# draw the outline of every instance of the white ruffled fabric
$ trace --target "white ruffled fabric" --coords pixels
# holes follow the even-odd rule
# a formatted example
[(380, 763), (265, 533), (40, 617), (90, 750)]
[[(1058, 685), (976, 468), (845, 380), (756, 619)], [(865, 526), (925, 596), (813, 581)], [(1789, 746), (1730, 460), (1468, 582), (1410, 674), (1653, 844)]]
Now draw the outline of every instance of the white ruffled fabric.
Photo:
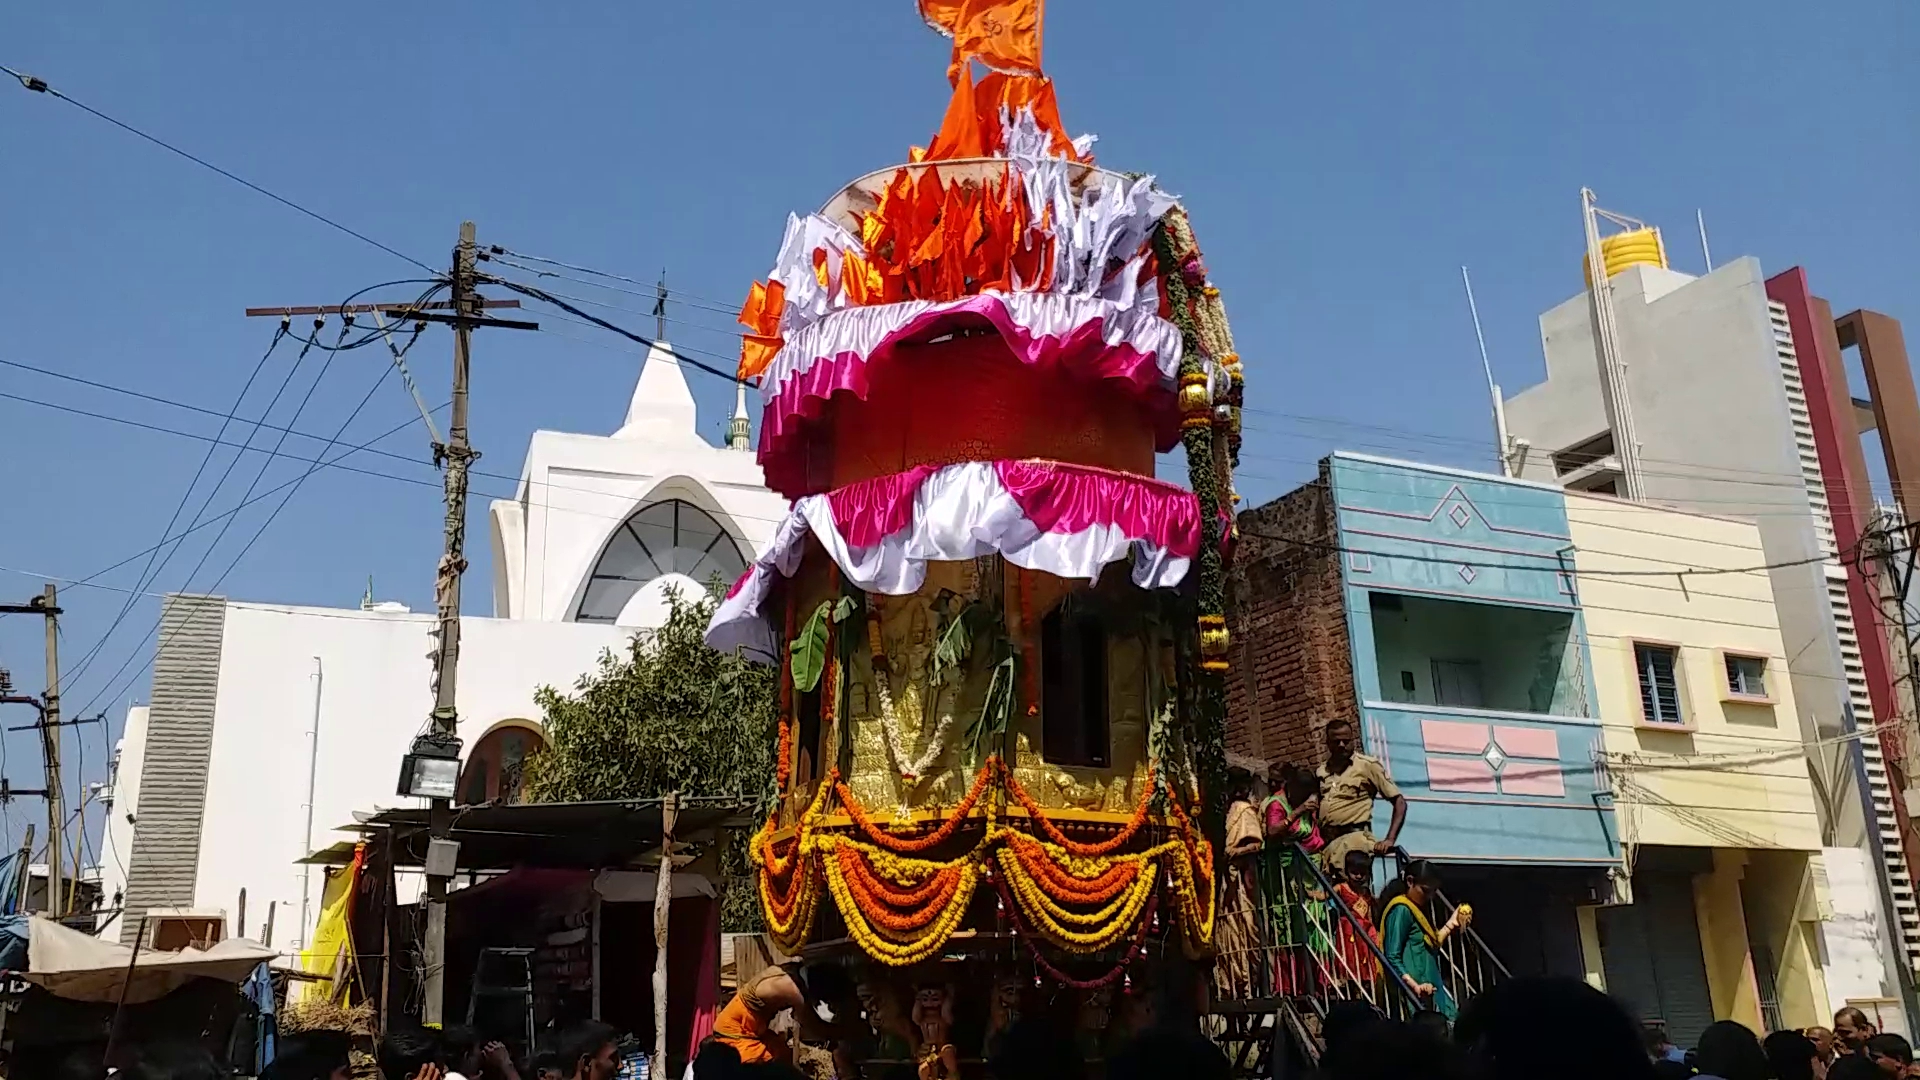
[[(1070, 178), (1080, 167), (1049, 152), (1050, 136), (1039, 128), (1029, 107), (1010, 115), (1003, 109), (1001, 118), (1010, 169), (1024, 187), (1028, 206), (1037, 219), (1046, 209), (1056, 245), (1050, 293), (1118, 299), (1122, 291), (1131, 296), (1140, 252), (1159, 218), (1178, 203), (1175, 197), (1157, 188), (1150, 174), (1132, 180), (1100, 173), (1098, 183), (1075, 195)], [(858, 236), (820, 214), (789, 215), (781, 247), (768, 278), (785, 286), (787, 303), (780, 328), (789, 338), (833, 312), (850, 306), (839, 276), (844, 253), (867, 254)], [(826, 252), (827, 285), (822, 287), (813, 264), (816, 249)], [(1130, 260), (1118, 277), (1106, 275), (1107, 261), (1116, 255)], [(1083, 135), (1074, 145), (1083, 156), (1095, 138)], [(1014, 282), (1015, 292), (1030, 292), (1033, 283)]]
[(1153, 540), (1130, 536), (1119, 525), (1095, 524), (1074, 532), (1048, 533), (1031, 521), (1001, 481), (994, 462), (971, 462), (943, 467), (927, 476), (914, 493), (910, 523), (867, 546), (854, 546), (837, 526), (827, 493), (799, 498), (764, 553), (750, 565), (714, 613), (704, 637), (709, 645), (723, 652), (739, 651), (758, 662), (775, 663), (779, 644), (774, 625), (760, 614), (778, 578), (792, 576), (799, 568), (809, 533), (815, 537), (854, 587), (866, 592), (900, 596), (917, 591), (924, 582), (928, 561), (961, 561), (997, 553), (1015, 565), (1072, 580), (1096, 581), (1105, 566), (1133, 555), (1132, 580), (1142, 588), (1174, 588), (1184, 579), (1192, 562)]

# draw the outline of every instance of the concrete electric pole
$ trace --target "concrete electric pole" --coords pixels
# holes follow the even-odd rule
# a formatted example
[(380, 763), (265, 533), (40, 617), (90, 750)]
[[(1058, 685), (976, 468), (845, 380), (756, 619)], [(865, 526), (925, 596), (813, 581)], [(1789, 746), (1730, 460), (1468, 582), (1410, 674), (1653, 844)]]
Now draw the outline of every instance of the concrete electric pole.
[[(443, 553), (438, 563), (435, 584), (437, 619), (432, 660), (433, 705), (429, 732), (415, 741), (416, 754), (424, 744), (439, 749), (438, 758), (458, 758), (456, 691), (460, 636), (461, 577), (466, 567), (464, 541), (470, 465), (478, 456), (468, 439), (470, 340), (474, 326), (537, 331), (538, 323), (485, 317), (488, 308), (519, 308), (520, 301), (483, 299), (477, 292), (475, 225), (470, 221), (462, 224), (448, 280), (452, 294), (447, 302), (248, 308), (249, 317), (276, 317), (374, 314), (377, 332), (389, 338), (389, 348), (433, 438), (434, 464), (444, 467), (444, 504)], [(426, 860), (425, 926), (420, 976), (423, 998), (420, 1021), (435, 1029), (443, 1025), (446, 896), (454, 865), (447, 840), (452, 824), (451, 797), (429, 799), (430, 842)], [(385, 320), (448, 323), (454, 331), (451, 413), (447, 437), (442, 441), (402, 359), (403, 351), (393, 347)]]
[(47, 915), (57, 920), (66, 914), (63, 899), (64, 851), (63, 838), (65, 814), (62, 781), (59, 701), (58, 618), (57, 587), (48, 582), (40, 595), (21, 605), (0, 605), (0, 613), (41, 615), (45, 623), (45, 689), (39, 701), (14, 697), (7, 700), (37, 705), (40, 713), (39, 721), (32, 726), (39, 730), (42, 742), (49, 830), (48, 847), (49, 879), (47, 897)]

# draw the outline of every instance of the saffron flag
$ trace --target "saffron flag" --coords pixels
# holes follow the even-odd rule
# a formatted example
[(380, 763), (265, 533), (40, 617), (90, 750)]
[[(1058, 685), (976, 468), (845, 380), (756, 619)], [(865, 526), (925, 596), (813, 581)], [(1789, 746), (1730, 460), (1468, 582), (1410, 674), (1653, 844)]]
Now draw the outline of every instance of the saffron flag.
[(1044, 0), (917, 0), (919, 12), (930, 27), (953, 39), (954, 59), (948, 75), (955, 81), (966, 57), (976, 57), (990, 69), (1017, 74), (1040, 74)]
[(1044, 0), (965, 0), (953, 34), (955, 53), (975, 57), (990, 69), (1017, 74), (1041, 74), (1042, 11)]

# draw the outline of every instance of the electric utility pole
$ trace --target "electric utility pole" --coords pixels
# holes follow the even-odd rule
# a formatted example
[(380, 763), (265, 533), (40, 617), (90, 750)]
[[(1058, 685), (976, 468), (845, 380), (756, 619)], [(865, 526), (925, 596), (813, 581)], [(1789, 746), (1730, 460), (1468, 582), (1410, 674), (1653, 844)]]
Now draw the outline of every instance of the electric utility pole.
[[(478, 455), (469, 442), (468, 420), (471, 330), (477, 325), (535, 330), (535, 324), (487, 318), (477, 291), (475, 225), (464, 221), (454, 253), (451, 277), (453, 314), (421, 316), (451, 324), (454, 331), (451, 408), (447, 441), (435, 447), (435, 459), (444, 465), (444, 548), (436, 572), (435, 593), (438, 626), (436, 648), (432, 655), (435, 702), (431, 716), (432, 730), (442, 744), (458, 750), (456, 693), (460, 642), (461, 578), (467, 566), (464, 554), (469, 468)], [(422, 1023), (438, 1028), (443, 1022), (447, 875), (432, 873), (427, 874)], [(451, 799), (435, 798), (430, 801), (429, 822), (430, 844), (445, 846), (452, 826)]]
[[(456, 695), (460, 634), (461, 576), (466, 568), (464, 545), (469, 471), (478, 454), (469, 443), (468, 418), (471, 331), (475, 326), (538, 331), (539, 323), (486, 317), (487, 308), (520, 308), (520, 300), (484, 299), (477, 292), (475, 225), (472, 221), (462, 223), (448, 280), (452, 294), (448, 301), (413, 304), (374, 303), (345, 305), (248, 308), (248, 317), (278, 317), (285, 321), (302, 314), (323, 318), (336, 313), (351, 321), (356, 314), (371, 313), (432, 438), (434, 463), (444, 468), (443, 552), (437, 567), (435, 586), (437, 621), (431, 654), (434, 702), (429, 732), (414, 741), (414, 754), (426, 747), (439, 752), (425, 756), (458, 758)], [(453, 860), (449, 853), (444, 869), (439, 865), (452, 824), (451, 799), (433, 797), (429, 802), (430, 845), (426, 860), (425, 928), (420, 976), (423, 995), (421, 1023), (437, 1029), (443, 1024), (446, 895)], [(446, 439), (442, 439), (404, 361), (404, 349), (395, 346), (386, 319), (423, 324), (430, 322), (449, 324), (454, 331), (451, 413)]]
[(41, 715), (35, 726), (41, 734), (49, 825), (47, 914), (57, 920), (64, 915), (63, 891), (64, 850), (62, 842), (64, 823), (64, 801), (62, 788), (58, 643), (58, 617), (61, 611), (57, 603), (57, 587), (48, 582), (40, 595), (21, 605), (0, 605), (0, 613), (42, 615), (45, 625), (45, 688), (39, 701), (11, 699), (36, 705)]

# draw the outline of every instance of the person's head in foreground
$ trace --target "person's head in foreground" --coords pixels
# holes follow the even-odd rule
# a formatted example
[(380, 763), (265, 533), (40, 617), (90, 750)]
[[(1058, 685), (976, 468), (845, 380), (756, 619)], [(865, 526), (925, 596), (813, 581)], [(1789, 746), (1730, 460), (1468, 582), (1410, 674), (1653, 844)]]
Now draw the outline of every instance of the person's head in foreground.
[(276, 1042), (274, 1060), (265, 1073), (264, 1080), (348, 1080), (351, 1070), (350, 1056), (351, 1036), (345, 1031), (314, 1031), (280, 1036)]
[(561, 1032), (556, 1044), (565, 1080), (612, 1080), (618, 1070), (617, 1051), (618, 1033), (610, 1025), (591, 1020), (581, 1022)]
[(1892, 1077), (1903, 1077), (1913, 1062), (1913, 1053), (1910, 1045), (1904, 1037), (1891, 1033), (1881, 1033), (1870, 1037), (1865, 1043), (1863, 1053), (1879, 1070), (1882, 1075)]
[(1836, 1012), (1833, 1029), (1836, 1040), (1843, 1053), (1859, 1053), (1869, 1038), (1878, 1033), (1875, 1026), (1859, 1008), (1847, 1005)]
[(1490, 1080), (1648, 1080), (1653, 1074), (1639, 1025), (1627, 1011), (1605, 994), (1579, 980), (1524, 977), (1500, 982), (1469, 1000), (1455, 1024), (1454, 1042), (1467, 1053), (1475, 1075)]

